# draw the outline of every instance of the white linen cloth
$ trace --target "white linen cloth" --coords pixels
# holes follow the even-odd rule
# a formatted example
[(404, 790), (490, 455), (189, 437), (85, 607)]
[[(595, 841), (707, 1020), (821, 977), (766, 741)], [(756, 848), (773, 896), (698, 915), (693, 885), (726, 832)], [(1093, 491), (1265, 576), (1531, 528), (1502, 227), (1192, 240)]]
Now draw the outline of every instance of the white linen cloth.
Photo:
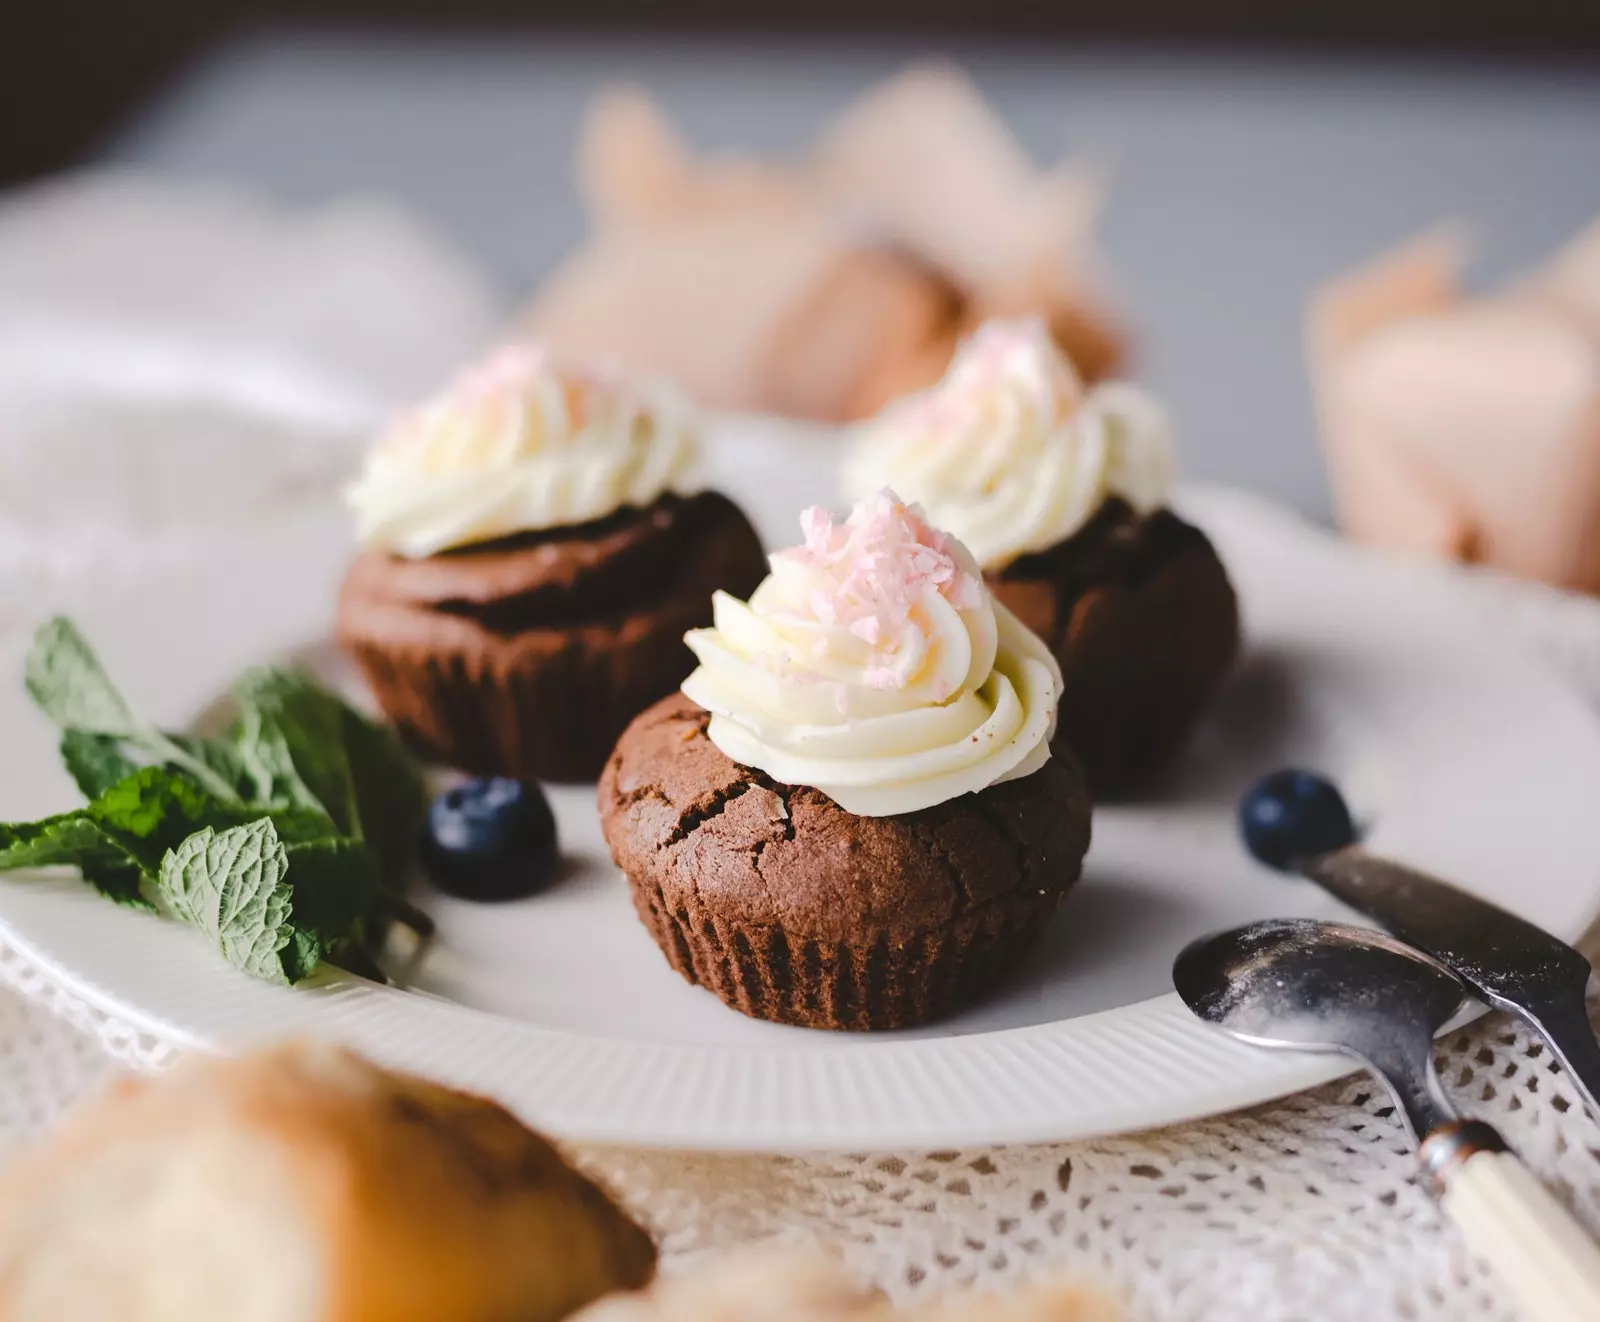
[[(171, 190), (129, 178), (58, 184), (0, 206), (0, 632), (32, 621), (40, 603), (92, 574), (146, 575), (197, 545), (216, 521), (258, 518), (319, 492), (349, 467), (363, 427), (434, 380), (493, 333), (499, 311), (477, 274), (395, 215), (375, 206), (293, 218), (224, 190)], [(794, 1158), (694, 1156), (607, 1148), (579, 1152), (661, 1234), (669, 1265), (746, 1241), (776, 1239), (828, 1244), (892, 1292), (906, 1296), (966, 1281), (992, 1282), (1052, 1265), (1104, 1277), (1128, 1291), (1134, 1317), (1152, 1322), (1388, 1322), (1513, 1322), (1509, 1304), (1412, 1181), (1413, 1160), (1378, 1088), (1358, 1078), (1262, 1108), (1145, 1135), (1037, 1147)], [(174, 1048), (76, 1001), (41, 968), (0, 942), (0, 1153), (42, 1131), (72, 1101), (118, 1066), (157, 1068)], [(1440, 1045), (1447, 1085), (1509, 1140), (1600, 1232), (1600, 1131), (1546, 1051), (1519, 1026), (1494, 1015)], [(1417, 567), (1482, 612), (1486, 627), (1524, 641), (1600, 706), (1600, 603), (1487, 577)]]

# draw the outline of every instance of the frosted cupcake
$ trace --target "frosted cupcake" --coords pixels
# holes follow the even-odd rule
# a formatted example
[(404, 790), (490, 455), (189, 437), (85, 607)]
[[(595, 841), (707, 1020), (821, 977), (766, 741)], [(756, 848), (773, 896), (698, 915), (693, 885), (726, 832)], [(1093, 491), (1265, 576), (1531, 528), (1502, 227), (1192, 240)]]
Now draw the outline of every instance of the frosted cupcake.
[(1166, 508), (1176, 465), (1165, 413), (1144, 391), (1120, 381), (1086, 389), (1039, 321), (991, 321), (962, 346), (943, 379), (926, 391), (899, 401), (859, 429), (844, 468), (844, 487), (853, 497), (889, 484), (972, 549), (995, 596), (1047, 643), (1064, 672), (1059, 738), (1079, 757), (1097, 793), (1121, 789), (1178, 751), (1231, 668), (1239, 646), (1238, 607), (1224, 568), (1205, 535)]
[(664, 390), (561, 364), (535, 346), (513, 344), (462, 374), (442, 394), (401, 419), (375, 444), (349, 497), (363, 550), (340, 590), (338, 632), (392, 723), (420, 750), (443, 763), (477, 772), (559, 781), (593, 780), (629, 719), (679, 684), (694, 664), (682, 634), (709, 621), (713, 590), (749, 591), (766, 568), (758, 538), (741, 512), (722, 495), (682, 491), (697, 445), (686, 407)]
[(602, 827), (646, 925), (675, 969), (751, 1016), (823, 1028), (884, 1029), (925, 1021), (963, 1007), (995, 984), (1033, 942), (1079, 875), (1089, 836), (1089, 800), (1079, 771), (1050, 752), (1062, 677), (1050, 651), (990, 594), (970, 553), (888, 492), (861, 502), (842, 525), (815, 509), (803, 517), (804, 543), (771, 557), (771, 573), (746, 601), (717, 593), (712, 626), (687, 637), (700, 663), (678, 693), (644, 712), (625, 732), (600, 781)]

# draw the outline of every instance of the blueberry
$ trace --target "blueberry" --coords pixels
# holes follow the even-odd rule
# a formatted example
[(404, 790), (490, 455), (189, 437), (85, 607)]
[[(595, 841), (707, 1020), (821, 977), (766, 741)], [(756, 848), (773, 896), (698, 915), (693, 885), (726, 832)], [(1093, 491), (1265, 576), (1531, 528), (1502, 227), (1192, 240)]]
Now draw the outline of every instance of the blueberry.
[(556, 823), (548, 801), (537, 784), (499, 777), (470, 779), (441, 793), (431, 803), (420, 852), (428, 875), (439, 890), (464, 898), (487, 901), (516, 899), (539, 890), (549, 882), (557, 855)]
[(1356, 840), (1356, 830), (1346, 803), (1334, 784), (1310, 771), (1282, 768), (1263, 777), (1246, 792), (1239, 804), (1239, 824), (1247, 848), (1255, 858), (1277, 869), (1289, 870), (1296, 860), (1347, 846)]

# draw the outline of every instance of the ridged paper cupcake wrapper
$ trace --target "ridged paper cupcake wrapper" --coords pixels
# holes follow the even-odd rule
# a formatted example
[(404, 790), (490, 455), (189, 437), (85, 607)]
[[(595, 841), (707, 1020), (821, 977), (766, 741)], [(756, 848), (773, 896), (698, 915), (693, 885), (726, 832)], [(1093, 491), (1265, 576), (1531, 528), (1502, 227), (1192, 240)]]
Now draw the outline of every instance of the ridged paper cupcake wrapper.
[(1076, 755), (1097, 795), (1118, 793), (1173, 757), (1189, 738), (1233, 667), (1239, 650), (1240, 624), (1237, 600), (1223, 565), (1205, 536), (1192, 528), (1181, 549), (1135, 581), (1109, 581), (1088, 586), (1070, 605), (1055, 629), (1049, 628), (1058, 609), (1044, 602), (1057, 590), (1049, 580), (988, 578), (992, 591), (1027, 625), (1051, 642), (1066, 681), (1058, 715), (1057, 751)]
[[(686, 630), (711, 623), (713, 591), (719, 587), (745, 597), (768, 569), (757, 535), (738, 508), (714, 492), (690, 498), (694, 525), (671, 553), (668, 578), (628, 604), (585, 599), (583, 592), (570, 593), (562, 606), (566, 621), (537, 620), (524, 628), (502, 608), (516, 607), (516, 593), (473, 614), (436, 603), (478, 600), (470, 591), (441, 597), (407, 595), (418, 586), (392, 558), (370, 551), (355, 563), (341, 593), (338, 630), (341, 643), (360, 667), (386, 715), (417, 748), (440, 761), (472, 772), (569, 783), (596, 780), (617, 740), (633, 717), (674, 690), (693, 669), (694, 657), (682, 640)], [(471, 560), (455, 568), (457, 588), (473, 585)]]
[(621, 732), (636, 714), (674, 689), (692, 669), (693, 658), (681, 641), (682, 628), (655, 630), (623, 649), (593, 650), (576, 647), (524, 657), (497, 658), (490, 649), (444, 651), (433, 647), (397, 645), (378, 640), (346, 638), (346, 645), (384, 713), (410, 744), (432, 760), (470, 772), (565, 783), (595, 781)]
[(659, 886), (629, 878), (636, 909), (670, 963), (685, 979), (709, 989), (729, 1006), (755, 1018), (808, 1027), (864, 1031), (903, 1028), (935, 1020), (967, 1006), (996, 984), (1036, 940), (1065, 892), (1009, 895), (934, 930), (897, 943), (885, 933), (844, 942), (824, 941), (790, 934), (776, 926), (748, 927), (718, 919), (693, 907), (673, 909)]

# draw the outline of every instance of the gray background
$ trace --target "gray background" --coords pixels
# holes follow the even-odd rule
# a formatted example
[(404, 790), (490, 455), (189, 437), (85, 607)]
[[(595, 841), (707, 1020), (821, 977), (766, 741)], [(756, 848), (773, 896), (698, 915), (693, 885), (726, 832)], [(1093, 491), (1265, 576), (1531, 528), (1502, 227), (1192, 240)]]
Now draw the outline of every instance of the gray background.
[(240, 40), (204, 62), (107, 148), (105, 159), (191, 177), (244, 179), (291, 203), (375, 192), (400, 202), (486, 266), (510, 298), (525, 292), (584, 231), (569, 162), (586, 98), (607, 79), (637, 79), (659, 97), (697, 146), (795, 151), (850, 97), (920, 54), (956, 55), (1042, 163), (1075, 151), (1110, 167), (1113, 185), (1103, 244), (1139, 336), (1138, 372), (1165, 394), (1177, 418), (1187, 475), (1264, 490), (1319, 518), (1329, 513), (1301, 356), (1301, 308), (1309, 284), (1447, 217), (1473, 221), (1483, 242), (1478, 275), (1491, 280), (1542, 254), (1600, 212), (1600, 73), (1571, 69), (1085, 51), (1066, 53), (996, 47), (947, 51), (792, 42), (670, 44), (576, 38), (395, 36), (284, 33)]

